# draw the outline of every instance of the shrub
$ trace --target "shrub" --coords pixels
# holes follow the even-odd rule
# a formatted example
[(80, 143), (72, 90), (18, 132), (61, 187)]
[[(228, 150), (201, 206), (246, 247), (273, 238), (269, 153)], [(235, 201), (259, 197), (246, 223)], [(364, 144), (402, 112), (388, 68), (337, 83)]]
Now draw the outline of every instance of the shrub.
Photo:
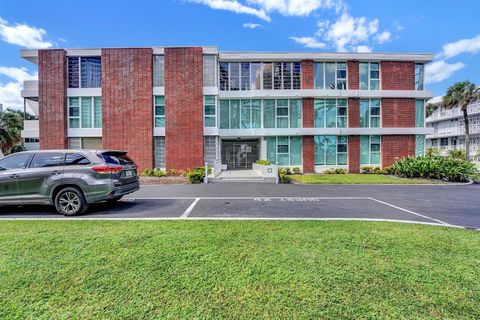
[(449, 150), (448, 153), (448, 157), (455, 159), (467, 160), (466, 159), (466, 152), (463, 150), (459, 149), (455, 149), (453, 150)]
[(292, 173), (291, 168), (289, 167), (287, 167), (284, 169), (286, 174), (289, 175), (293, 174)]
[(361, 169), (361, 173), (364, 174), (370, 174), (374, 172), (374, 167), (368, 166), (363, 167)]
[(263, 165), (271, 165), (271, 161), (267, 160), (258, 160), (257, 159), (256, 164)]
[(301, 172), (300, 168), (298, 167), (294, 167), (293, 169), (293, 173), (296, 174), (300, 174)]
[(153, 176), (154, 170), (152, 169), (144, 169), (144, 171), (139, 175), (144, 176)]
[(419, 157), (415, 158), (411, 157), (405, 158), (396, 162), (390, 166), (389, 171), (393, 174), (403, 177), (410, 178), (421, 178), (440, 179), (453, 182), (464, 182), (469, 180), (469, 177), (478, 173), (475, 165), (465, 160), (446, 157)]
[(205, 182), (204, 181), (205, 173), (205, 169), (204, 167), (200, 167), (190, 170), (186, 171), (185, 174), (186, 177), (190, 184), (197, 184)]
[(335, 169), (327, 169), (323, 171), (323, 174), (335, 174)]
[(290, 175), (292, 174), (292, 172), (290, 168), (288, 167), (284, 167), (286, 168), (279, 168), (278, 170), (279, 174)]
[(156, 169), (153, 170), (153, 176), (158, 177), (162, 177), (166, 176), (166, 172), (164, 170), (156, 168)]
[(347, 172), (347, 170), (342, 168), (337, 168), (333, 171), (335, 171), (335, 174), (346, 174)]
[(425, 153), (425, 157), (435, 157), (440, 155), (439, 149), (438, 148), (428, 147), (430, 148), (426, 148)]
[(292, 180), (290, 176), (284, 173), (279, 172), (279, 182), (283, 184), (287, 184), (291, 183)]

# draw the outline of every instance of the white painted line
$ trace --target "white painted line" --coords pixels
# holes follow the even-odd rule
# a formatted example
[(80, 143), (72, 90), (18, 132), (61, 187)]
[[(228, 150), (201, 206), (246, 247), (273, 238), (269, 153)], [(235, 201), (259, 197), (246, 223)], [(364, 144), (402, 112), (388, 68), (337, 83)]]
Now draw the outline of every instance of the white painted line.
[(431, 220), (444, 225), (449, 226), (453, 226), (450, 224), (445, 222), (438, 219), (432, 218), (428, 216), (406, 209), (402, 208), (386, 202), (373, 198), (369, 198), (372, 200), (379, 203), (389, 206), (408, 213), (427, 219)]
[(206, 196), (208, 197), (143, 197), (127, 198), (125, 199), (130, 201), (135, 200), (190, 200), (194, 199), (209, 200), (245, 200), (268, 199), (294, 199), (298, 200), (302, 199), (321, 200), (370, 200), (370, 197), (299, 197), (277, 196), (267, 197), (269, 196), (261, 197), (234, 197), (236, 196), (228, 197), (212, 197)]
[[(379, 222), (393, 222), (411, 224), (427, 225), (465, 229), (465, 227), (447, 224), (406, 220), (392, 219), (362, 218), (283, 218), (261, 217), (191, 217), (187, 220), (206, 221), (356, 221)], [(57, 217), (55, 218), (0, 218), (0, 221), (176, 221), (185, 220), (185, 218), (179, 217), (155, 217), (133, 218), (128, 218), (114, 217), (110, 218), (84, 217)]]
[(199, 198), (195, 198), (195, 199), (192, 203), (185, 211), (179, 218), (186, 219), (191, 212), (199, 201), (201, 199)]

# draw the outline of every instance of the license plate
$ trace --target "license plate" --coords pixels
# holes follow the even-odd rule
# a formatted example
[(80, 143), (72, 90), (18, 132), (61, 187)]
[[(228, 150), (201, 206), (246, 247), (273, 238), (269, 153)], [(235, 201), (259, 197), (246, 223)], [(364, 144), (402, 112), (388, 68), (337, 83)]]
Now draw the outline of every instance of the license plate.
[(125, 178), (127, 178), (135, 176), (135, 174), (133, 170), (127, 170), (129, 171), (125, 171)]

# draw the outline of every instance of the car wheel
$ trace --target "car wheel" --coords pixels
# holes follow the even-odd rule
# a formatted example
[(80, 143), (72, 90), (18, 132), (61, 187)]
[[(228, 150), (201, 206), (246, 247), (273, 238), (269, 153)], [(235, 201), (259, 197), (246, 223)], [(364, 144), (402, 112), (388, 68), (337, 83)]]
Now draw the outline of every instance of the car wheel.
[(88, 205), (86, 202), (82, 192), (78, 189), (73, 187), (68, 187), (61, 190), (57, 194), (55, 198), (55, 206), (58, 212), (66, 216), (71, 216), (80, 214), (84, 212), (88, 209)]

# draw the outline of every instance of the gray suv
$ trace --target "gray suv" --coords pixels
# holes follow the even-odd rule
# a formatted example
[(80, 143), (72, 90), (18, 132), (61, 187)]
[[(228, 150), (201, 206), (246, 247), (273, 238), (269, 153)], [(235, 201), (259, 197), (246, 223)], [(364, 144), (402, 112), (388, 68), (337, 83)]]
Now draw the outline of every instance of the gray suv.
[(125, 151), (109, 150), (43, 150), (41, 151), (29, 151), (16, 153), (0, 159), (0, 205), (53, 204), (59, 213), (69, 216), (84, 213), (90, 204), (103, 201), (116, 202), (124, 196), (139, 189), (139, 183), (136, 166)]

